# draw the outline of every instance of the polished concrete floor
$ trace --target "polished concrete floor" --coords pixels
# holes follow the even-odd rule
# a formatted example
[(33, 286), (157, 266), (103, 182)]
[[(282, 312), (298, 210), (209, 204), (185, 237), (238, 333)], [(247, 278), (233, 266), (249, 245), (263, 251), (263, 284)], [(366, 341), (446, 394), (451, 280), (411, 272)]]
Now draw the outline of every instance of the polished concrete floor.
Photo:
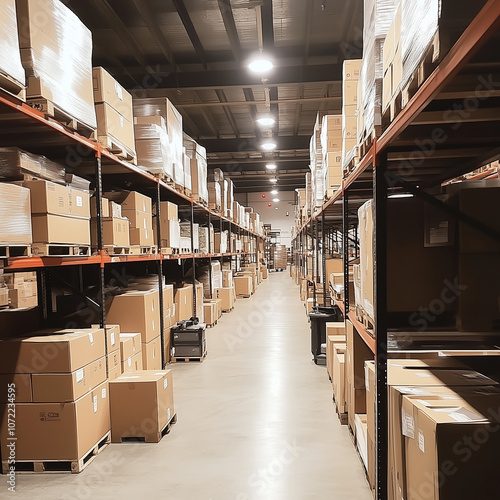
[(309, 326), (297, 288), (286, 272), (270, 274), (252, 298), (238, 300), (233, 313), (223, 315), (218, 326), (208, 331), (208, 358), (202, 363), (177, 364), (173, 366), (176, 410), (179, 419), (170, 432), (159, 444), (111, 444), (81, 475), (18, 475), (15, 498), (35, 500), (117, 499), (232, 500), (298, 500), (315, 499), (368, 500), (372, 498), (361, 465), (346, 428), (339, 425), (332, 402), (332, 393), (325, 367), (313, 365), (309, 347)]

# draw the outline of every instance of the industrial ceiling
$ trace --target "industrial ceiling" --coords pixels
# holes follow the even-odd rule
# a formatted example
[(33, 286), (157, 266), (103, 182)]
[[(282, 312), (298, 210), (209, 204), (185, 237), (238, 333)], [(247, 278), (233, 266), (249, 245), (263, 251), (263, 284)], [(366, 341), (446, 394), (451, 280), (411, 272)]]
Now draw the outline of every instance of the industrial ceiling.
[[(304, 186), (309, 163), (309, 143), (317, 113), (335, 113), (341, 110), (342, 60), (361, 57), (362, 0), (89, 0), (85, 1), (67, 0), (67, 4), (92, 31), (94, 43), (94, 64), (104, 67), (137, 96), (168, 97), (183, 115), (184, 131), (208, 149), (209, 168), (220, 168), (232, 178), (237, 192), (250, 192), (270, 189), (270, 176), (277, 178), (277, 188), (283, 190)], [(274, 67), (267, 75), (257, 75), (248, 70), (248, 63), (259, 51), (274, 62)], [(255, 121), (259, 116), (272, 115), (276, 122), (271, 129), (260, 128)], [(260, 146), (266, 140), (275, 142), (277, 146), (273, 152), (264, 152)], [(265, 169), (270, 162), (278, 168), (274, 171)]]

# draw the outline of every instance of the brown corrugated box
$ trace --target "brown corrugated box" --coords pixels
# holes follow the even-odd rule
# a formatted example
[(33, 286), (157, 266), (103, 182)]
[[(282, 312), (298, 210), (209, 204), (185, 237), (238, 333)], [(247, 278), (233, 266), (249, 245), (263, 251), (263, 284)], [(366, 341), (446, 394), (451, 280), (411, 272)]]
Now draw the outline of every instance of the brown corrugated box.
[(106, 370), (106, 358), (103, 357), (71, 373), (58, 373), (54, 374), (46, 373), (32, 375), (32, 382), (33, 402), (38, 403), (54, 402), (55, 403), (75, 401), (105, 381), (107, 377)]
[(151, 198), (134, 191), (121, 191), (117, 192), (107, 192), (103, 194), (110, 200), (120, 204), (123, 210), (136, 210), (148, 213), (152, 213), (152, 202)]
[(246, 275), (244, 276), (236, 276), (233, 278), (235, 287), (236, 295), (240, 297), (243, 296), (250, 296), (253, 292), (253, 280), (252, 276)]
[(175, 300), (177, 320), (178, 321), (190, 319), (193, 315), (193, 289), (192, 285), (188, 284), (183, 287), (175, 289)]
[(121, 369), (122, 373), (134, 372), (143, 369), (142, 358), (142, 350), (126, 359), (122, 359), (121, 364)]
[(113, 380), (117, 377), (122, 374), (121, 357), (121, 353), (119, 349), (107, 355), (107, 375), (109, 380)]
[(32, 240), (31, 210), (30, 205), (30, 193), (29, 189), (14, 184), (0, 183), (0, 213), (9, 213), (9, 217), (0, 217), (0, 242), (6, 243), (10, 245), (16, 244), (27, 245), (31, 244)]
[(32, 389), (31, 374), (0, 374), (0, 404), (6, 404), (9, 396), (9, 388), (13, 384), (15, 399), (15, 403), (27, 403), (32, 402)]
[(130, 228), (130, 244), (133, 245), (148, 246), (146, 247), (154, 246), (154, 235), (152, 229), (138, 228)]
[[(110, 204), (109, 200), (106, 198), (102, 198), (101, 209), (101, 214), (102, 218), (109, 218), (110, 214), (109, 210)], [(92, 217), (93, 218), (97, 217), (96, 206), (96, 200), (95, 196), (90, 199), (91, 218)]]
[[(124, 359), (132, 355), (132, 356), (136, 354), (142, 350), (141, 333), (125, 333), (121, 332), (119, 336), (120, 336), (120, 343), (122, 359)], [(128, 351), (124, 350), (124, 344), (128, 347)]]
[(214, 296), (222, 301), (222, 311), (228, 311), (233, 308), (234, 302), (234, 295), (235, 293), (234, 288), (217, 288), (213, 290)]
[[(37, 461), (49, 460), (68, 461), (77, 461), (90, 451), (110, 431), (110, 418), (108, 388), (107, 381), (86, 394), (75, 402), (63, 403), (22, 403), (16, 404), (16, 435), (23, 438), (16, 440), (16, 460)], [(4, 404), (0, 409), (0, 414), (3, 418), (0, 427), (0, 435), (2, 446), (2, 457), (9, 456), (7, 436), (8, 429), (6, 408)]]
[(131, 94), (124, 89), (106, 70), (101, 67), (95, 67), (92, 69), (93, 83), (94, 101), (96, 104), (101, 103), (106, 103), (110, 106), (131, 123), (133, 123), (133, 119), (132, 98)]
[(143, 370), (162, 370), (161, 349), (161, 336), (159, 336), (147, 343), (143, 343), (142, 346)]
[[(106, 324), (105, 328), (106, 340), (106, 353), (110, 354), (120, 349), (120, 337), (119, 339), (120, 331), (120, 326), (116, 324)], [(99, 328), (99, 325), (93, 324), (90, 328)]]
[(37, 243), (43, 243), (85, 245), (90, 245), (90, 223), (89, 219), (77, 218), (53, 215), (33, 215), (32, 219), (33, 237), (33, 241)]
[(100, 329), (86, 329), (73, 331), (63, 330), (55, 331), (52, 335), (48, 332), (35, 337), (4, 340), (0, 342), (0, 373), (63, 373), (75, 371), (104, 356), (105, 350), (104, 331)]
[(161, 432), (174, 416), (173, 385), (171, 369), (164, 371), (140, 371), (129, 375), (125, 374), (110, 383), (112, 442), (121, 442), (123, 438), (144, 438), (146, 442), (158, 442), (161, 438)]
[[(106, 219), (103, 219), (102, 223), (103, 231), (103, 245), (118, 247), (126, 247), (130, 246), (130, 221), (126, 218), (110, 218)], [(91, 226), (91, 239), (93, 247), (97, 247), (97, 222), (92, 219)]]

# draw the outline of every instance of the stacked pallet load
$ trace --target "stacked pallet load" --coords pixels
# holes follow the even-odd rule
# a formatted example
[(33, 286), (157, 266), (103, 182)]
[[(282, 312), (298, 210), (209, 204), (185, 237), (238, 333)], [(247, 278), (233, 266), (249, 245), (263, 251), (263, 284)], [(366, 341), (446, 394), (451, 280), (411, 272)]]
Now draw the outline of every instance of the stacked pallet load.
[[(84, 329), (34, 332), (27, 338), (3, 340), (0, 344), (0, 383), (2, 392), (0, 413), (3, 417), (0, 423), (0, 435), (2, 446), (2, 469), (4, 473), (8, 472), (12, 429), (8, 424), (7, 402), (15, 399), (16, 427), (14, 432), (17, 439), (15, 449), (16, 466), (37, 472), (53, 471), (78, 473), (90, 464), (96, 456), (110, 441), (110, 419), (104, 331), (100, 329)], [(58, 354), (48, 356), (48, 352)], [(15, 389), (7, 390), (14, 385)]]
[(133, 107), (138, 163), (167, 182), (175, 184), (180, 192), (183, 192), (184, 184), (184, 174), (182, 117), (170, 101), (165, 98), (145, 98), (133, 100)]
[(359, 107), (358, 94), (359, 80), (362, 60), (348, 60), (344, 61), (343, 70), (343, 82), (342, 115), (342, 146), (341, 175), (345, 178), (354, 170), (358, 163), (359, 159), (358, 136), (358, 123)]
[(166, 254), (179, 253), (180, 249), (180, 224), (178, 216), (178, 206), (170, 202), (161, 202), (160, 207), (160, 222), (161, 240), (158, 239), (156, 224), (154, 227), (155, 241), (162, 254)]
[(138, 163), (135, 148), (132, 97), (108, 72), (101, 67), (95, 67), (92, 72), (93, 76), (93, 82), (95, 109), (97, 122), (97, 138), (101, 145), (118, 156), (134, 164)]
[(16, 14), (16, 0), (1, 0), (0, 5), (2, 13), (0, 20), (0, 87), (15, 96), (24, 101), (25, 99), (25, 85), (26, 75), (22, 63), (19, 49), (17, 19)]
[[(102, 241), (104, 251), (109, 254), (127, 254), (131, 252), (130, 243), (130, 220), (122, 215), (121, 205), (104, 197), (101, 200), (102, 234)], [(91, 197), (91, 236), (92, 250), (98, 251), (97, 222), (97, 206), (96, 197)]]
[(183, 142), (187, 157), (189, 158), (189, 162), (191, 179), (191, 190), (193, 200), (206, 206), (208, 206), (207, 163), (206, 150), (190, 137), (184, 133), (183, 136)]
[[(6, 273), (2, 275), (2, 280), (6, 287), (7, 297), (5, 297), (5, 291), (2, 295), (3, 299), (1, 303), (2, 306), (9, 305), (10, 309), (29, 308), (38, 306), (38, 295), (37, 276), (36, 271), (31, 271), (25, 272)], [(5, 298), (7, 298), (7, 302), (6, 304)]]
[(341, 185), (342, 181), (342, 151), (343, 129), (343, 115), (325, 115), (322, 121), (320, 139), (321, 137), (322, 170), (326, 195), (330, 198)]
[[(22, 63), (27, 75), (27, 100), (30, 105), (48, 116), (53, 117), (88, 137), (96, 130), (97, 126), (93, 94), (92, 65), (92, 40), (91, 33), (71, 10), (58, 0), (16, 0), (18, 24), (21, 28), (19, 32), (19, 44)], [(44, 20), (43, 33), (40, 29), (40, 19)]]
[(138, 371), (143, 369), (143, 360), (141, 338), (141, 333), (120, 333), (119, 336), (121, 360), (121, 372), (125, 373)]
[(310, 165), (309, 165), (311, 172), (311, 211), (318, 207), (322, 206), (325, 200), (326, 189), (325, 180), (327, 175), (326, 166), (323, 162), (323, 158), (321, 138), (322, 118), (319, 113), (318, 113), (310, 143)]

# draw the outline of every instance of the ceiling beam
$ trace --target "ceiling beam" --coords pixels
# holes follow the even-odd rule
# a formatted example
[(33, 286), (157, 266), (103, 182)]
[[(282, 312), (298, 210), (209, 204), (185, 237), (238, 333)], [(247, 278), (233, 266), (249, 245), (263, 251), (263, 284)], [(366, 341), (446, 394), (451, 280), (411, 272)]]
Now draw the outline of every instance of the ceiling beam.
[(252, 103), (249, 106), (252, 119), (254, 125), (255, 135), (258, 141), (262, 141), (262, 135), (261, 131), (258, 127), (256, 122), (257, 116), (257, 107), (254, 103), (254, 97), (253, 90), (249, 88), (243, 88), (243, 91), (247, 104), (248, 107), (248, 103)]
[[(255, 138), (250, 138), (246, 139), (199, 139), (200, 144), (206, 148), (208, 153), (241, 152), (262, 152), (259, 146), (260, 142)], [(285, 136), (273, 138), (277, 144), (277, 150), (309, 150), (310, 136)]]
[(241, 58), (241, 46), (237, 29), (231, 5), (230, 0), (218, 0), (219, 9), (221, 13), (225, 28), (231, 47), (235, 60), (239, 62)]
[[(176, 108), (180, 109), (184, 109), (204, 107), (214, 107), (218, 108), (223, 107), (248, 107), (250, 102), (251, 103), (250, 107), (256, 110), (255, 105), (265, 105), (267, 101), (254, 101), (249, 97), (250, 93), (244, 95), (248, 99), (245, 101), (233, 101), (215, 102), (193, 103), (188, 103), (184, 104), (178, 103), (175, 104)], [(342, 102), (342, 97), (321, 97), (307, 98), (302, 97), (298, 98), (274, 100), (270, 100), (271, 104), (303, 104), (326, 101), (339, 103), (339, 109)], [(251, 89), (243, 89), (245, 92), (253, 90)], [(253, 91), (251, 95), (253, 96)]]
[(268, 170), (265, 168), (265, 164), (270, 162), (255, 162), (251, 163), (247, 162), (242, 162), (235, 160), (228, 163), (222, 164), (215, 162), (208, 161), (208, 168), (210, 169), (219, 168), (224, 171), (239, 172), (249, 172), (253, 171), (264, 172), (268, 174), (279, 173), (285, 171), (296, 171), (304, 169), (309, 169), (309, 160), (303, 159), (299, 162), (285, 162), (279, 163), (277, 170), (273, 171)]
[[(232, 113), (230, 108), (224, 105), (223, 109), (227, 119), (230, 124), (234, 134), (237, 138), (241, 137), (237, 126), (236, 121)], [(227, 102), (227, 98), (223, 90), (219, 89), (215, 91), (218, 98), (220, 102), (219, 105)]]
[(309, 165), (309, 156), (303, 156), (305, 157), (289, 158), (273, 158), (270, 161), (268, 158), (256, 159), (252, 158), (236, 159), (216, 159), (208, 158), (208, 168), (218, 168), (224, 165), (231, 165), (236, 163), (242, 165), (249, 165), (257, 167), (260, 164), (272, 162), (279, 165), (284, 163), (288, 165), (287, 169), (292, 167), (288, 164), (295, 163), (302, 163), (307, 162)]
[(142, 0), (132, 0), (133, 3), (146, 25), (169, 64), (175, 64), (173, 53), (166, 38), (160, 28), (146, 2)]
[(207, 59), (205, 51), (197, 33), (193, 23), (186, 7), (183, 0), (172, 0), (173, 3), (195, 50), (204, 68), (207, 69)]

